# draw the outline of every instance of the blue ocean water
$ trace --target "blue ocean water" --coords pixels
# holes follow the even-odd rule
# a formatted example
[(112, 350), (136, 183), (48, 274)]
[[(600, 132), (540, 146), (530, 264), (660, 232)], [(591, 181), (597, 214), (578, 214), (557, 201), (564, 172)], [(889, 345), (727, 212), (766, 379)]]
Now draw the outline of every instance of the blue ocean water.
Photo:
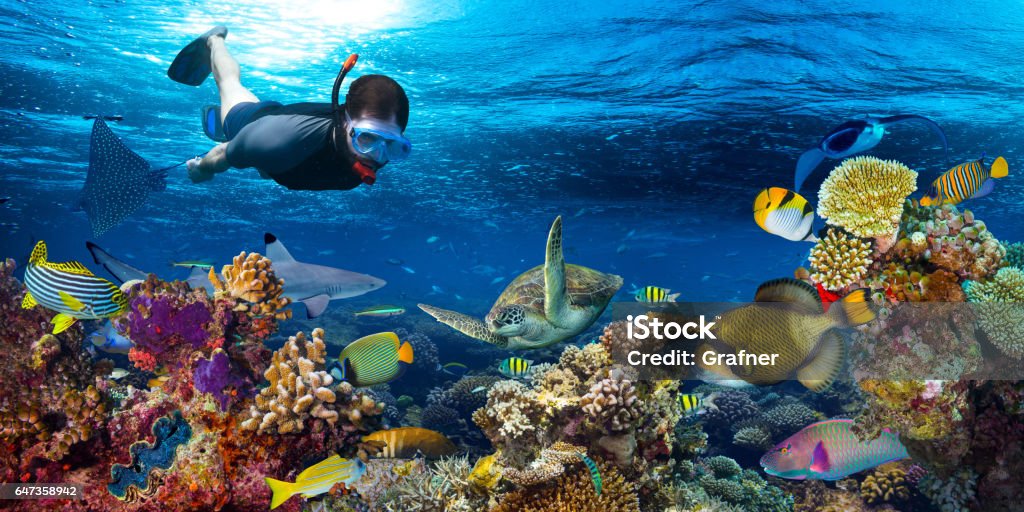
[[(181, 166), (171, 172), (167, 188), (122, 224), (94, 241), (136, 267), (183, 279), (186, 271), (168, 266), (169, 261), (207, 258), (221, 263), (243, 250), (262, 251), (263, 232), (274, 232), (301, 259), (376, 275), (388, 281), (385, 289), (350, 301), (350, 308), (396, 302), (418, 315), (416, 301), (481, 315), (511, 278), (542, 261), (546, 232), (555, 215), (564, 215), (567, 261), (622, 275), (626, 283), (617, 300), (630, 300), (633, 287), (654, 284), (680, 292), (684, 300), (749, 300), (760, 281), (789, 274), (802, 263), (811, 244), (791, 243), (763, 232), (751, 221), (752, 198), (765, 186), (791, 187), (795, 159), (836, 124), (864, 114), (922, 114), (939, 122), (948, 134), (953, 162), (1002, 153), (1010, 162), (1011, 173), (990, 196), (967, 203), (1003, 241), (1024, 240), (1024, 185), (1015, 177), (1022, 74), (1016, 47), (1021, 40), (1024, 5), (1001, 1), (982, 9), (960, 2), (614, 2), (305, 2), (301, 8), (284, 1), (148, 2), (0, 2), (0, 35), (6, 47), (0, 59), (0, 196), (12, 198), (0, 208), (0, 253), (24, 261), (35, 240), (47, 240), (53, 259), (90, 261), (83, 242), (91, 239), (85, 214), (73, 211), (88, 165), (89, 114), (123, 114), (111, 128), (132, 148), (158, 167), (179, 163), (212, 147), (199, 128), (199, 107), (218, 101), (212, 79), (198, 89), (174, 83), (164, 73), (179, 48), (217, 22), (229, 26), (228, 46), (242, 66), (243, 83), (262, 99), (284, 102), (327, 101), (335, 74), (349, 52), (362, 56), (353, 74), (390, 74), (404, 86), (412, 100), (408, 136), (415, 144), (411, 159), (383, 170), (376, 185), (345, 192), (295, 192), (258, 178), (254, 169), (232, 170), (205, 184), (190, 184)], [(897, 126), (870, 154), (900, 160), (921, 172), (919, 188), (948, 168), (937, 140), (925, 127)], [(803, 189), (809, 199), (828, 171), (825, 163)]]

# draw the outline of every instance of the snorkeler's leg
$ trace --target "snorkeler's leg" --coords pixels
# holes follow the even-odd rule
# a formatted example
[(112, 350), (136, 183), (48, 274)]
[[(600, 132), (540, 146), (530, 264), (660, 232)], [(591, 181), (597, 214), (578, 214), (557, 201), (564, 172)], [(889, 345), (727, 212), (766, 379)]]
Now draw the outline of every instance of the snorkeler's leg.
[(259, 102), (258, 98), (240, 83), (240, 66), (227, 49), (224, 38), (219, 36), (211, 36), (207, 42), (210, 51), (212, 71), (218, 87), (221, 103), (221, 121), (224, 122), (231, 109), (239, 103), (248, 102)]
[(227, 157), (227, 143), (223, 143), (214, 147), (205, 155), (196, 161), (190, 160), (187, 165), (188, 176), (192, 182), (197, 183), (209, 180), (213, 178), (214, 174), (226, 171), (230, 166)]

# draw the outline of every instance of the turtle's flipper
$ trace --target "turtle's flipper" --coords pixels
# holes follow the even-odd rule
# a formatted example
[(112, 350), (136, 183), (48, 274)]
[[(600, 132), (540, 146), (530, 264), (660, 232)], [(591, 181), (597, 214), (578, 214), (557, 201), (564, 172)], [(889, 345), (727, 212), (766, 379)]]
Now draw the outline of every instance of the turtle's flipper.
[(566, 292), (566, 269), (562, 246), (562, 221), (560, 216), (557, 216), (550, 229), (546, 249), (546, 256), (544, 268), (545, 292), (545, 314), (547, 321), (557, 326), (560, 325), (559, 319), (566, 318), (568, 303)]
[(504, 348), (508, 345), (509, 339), (491, 332), (484, 323), (477, 319), (457, 312), (446, 310), (423, 304), (418, 304), (418, 307), (439, 321), (470, 337)]

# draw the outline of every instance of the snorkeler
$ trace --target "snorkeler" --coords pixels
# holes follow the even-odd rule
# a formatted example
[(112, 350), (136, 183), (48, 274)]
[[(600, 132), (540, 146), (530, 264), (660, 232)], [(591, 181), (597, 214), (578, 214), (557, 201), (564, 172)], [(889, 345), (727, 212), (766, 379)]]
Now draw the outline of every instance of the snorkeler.
[(208, 136), (222, 142), (202, 157), (193, 158), (186, 163), (189, 178), (196, 183), (206, 181), (231, 167), (240, 168), (256, 167), (262, 176), (294, 190), (349, 190), (363, 183), (373, 185), (378, 170), (389, 162), (406, 158), (411, 150), (411, 143), (403, 135), (408, 120), (409, 104), (403, 87), (385, 75), (365, 75), (351, 83), (343, 104), (338, 103), (339, 90), (344, 77), (355, 64), (357, 56), (353, 54), (346, 61), (335, 82), (330, 103), (300, 103), (284, 105), (275, 101), (261, 101), (240, 83), (240, 67), (225, 46), (226, 28), (218, 25), (181, 50), (168, 70), (168, 77), (181, 83), (198, 87), (212, 72), (217, 83), (221, 105), (204, 109), (203, 124)]

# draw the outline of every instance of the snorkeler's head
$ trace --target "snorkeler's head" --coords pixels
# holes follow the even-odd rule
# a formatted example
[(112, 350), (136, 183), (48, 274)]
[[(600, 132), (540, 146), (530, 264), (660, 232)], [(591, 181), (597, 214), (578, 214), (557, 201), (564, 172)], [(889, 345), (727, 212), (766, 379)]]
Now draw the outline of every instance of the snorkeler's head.
[(383, 120), (393, 119), (403, 133), (406, 128), (409, 115), (409, 101), (403, 88), (395, 80), (383, 75), (364, 75), (352, 82), (345, 100), (345, 110), (353, 120), (368, 117)]

